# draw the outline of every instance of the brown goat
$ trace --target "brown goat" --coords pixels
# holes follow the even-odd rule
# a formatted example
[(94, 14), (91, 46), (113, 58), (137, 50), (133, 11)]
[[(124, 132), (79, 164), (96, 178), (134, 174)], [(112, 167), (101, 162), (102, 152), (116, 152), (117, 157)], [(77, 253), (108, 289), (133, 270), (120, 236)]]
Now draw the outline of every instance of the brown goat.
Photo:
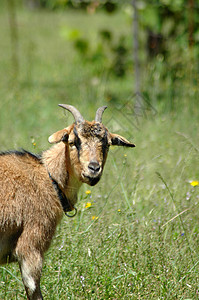
[(48, 150), (43, 152), (41, 156), (38, 156), (26, 151), (13, 151), (0, 153), (0, 265), (14, 261), (18, 261), (20, 268), (24, 285), (28, 299), (35, 300), (43, 299), (40, 288), (40, 278), (44, 253), (48, 248), (58, 223), (62, 219), (63, 212), (72, 211), (77, 200), (77, 193), (82, 183), (86, 183), (90, 185), (95, 185), (100, 179), (106, 159), (108, 151), (110, 145), (114, 145), (130, 147), (136, 146), (119, 135), (110, 133), (106, 127), (101, 123), (102, 115), (106, 107), (102, 107), (97, 110), (95, 120), (91, 122), (85, 121), (77, 109), (73, 106), (61, 104), (60, 106), (70, 111), (73, 115), (75, 119), (75, 123), (66, 128), (55, 133), (49, 137), (49, 142), (57, 144)]

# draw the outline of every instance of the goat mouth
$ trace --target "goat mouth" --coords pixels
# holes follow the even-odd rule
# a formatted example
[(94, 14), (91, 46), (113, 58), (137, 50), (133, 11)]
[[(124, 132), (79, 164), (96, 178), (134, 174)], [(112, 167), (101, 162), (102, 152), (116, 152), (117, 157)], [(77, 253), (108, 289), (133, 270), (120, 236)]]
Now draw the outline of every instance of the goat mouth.
[(91, 177), (87, 175), (81, 174), (83, 175), (83, 179), (85, 183), (89, 184), (90, 186), (94, 186), (95, 185), (99, 182), (100, 178), (100, 176)]

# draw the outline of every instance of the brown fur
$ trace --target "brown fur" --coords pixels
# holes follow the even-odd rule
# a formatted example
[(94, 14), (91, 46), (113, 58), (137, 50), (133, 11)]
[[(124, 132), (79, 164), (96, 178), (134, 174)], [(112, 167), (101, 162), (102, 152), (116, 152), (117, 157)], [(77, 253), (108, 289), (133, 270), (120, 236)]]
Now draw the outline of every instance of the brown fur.
[(84, 121), (86, 122), (74, 124), (52, 135), (48, 140), (52, 143), (57, 143), (52, 147), (46, 151), (39, 157), (33, 155), (27, 152), (14, 152), (2, 153), (0, 156), (0, 264), (14, 261), (18, 261), (21, 270), (23, 282), (25, 287), (28, 299), (34, 300), (38, 300), (42, 299), (40, 288), (40, 278), (44, 253), (49, 246), (57, 225), (63, 214), (63, 209), (58, 195), (51, 178), (56, 181), (63, 194), (65, 195), (73, 207), (77, 200), (77, 194), (80, 187), (83, 182), (92, 185), (96, 184), (100, 179), (106, 159), (109, 145), (116, 144), (124, 146), (135, 147), (121, 136), (111, 134), (101, 123)]

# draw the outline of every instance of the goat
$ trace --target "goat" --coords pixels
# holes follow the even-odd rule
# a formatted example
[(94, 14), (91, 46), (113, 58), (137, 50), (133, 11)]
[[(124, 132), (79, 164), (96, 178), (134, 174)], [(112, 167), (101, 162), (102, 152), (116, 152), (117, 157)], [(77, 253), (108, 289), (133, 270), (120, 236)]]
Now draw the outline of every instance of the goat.
[(35, 155), (27, 151), (12, 151), (0, 153), (0, 264), (2, 264), (18, 261), (27, 298), (31, 300), (43, 300), (40, 288), (40, 279), (44, 254), (49, 246), (57, 225), (65, 212), (74, 210), (77, 199), (77, 194), (80, 187), (83, 183), (93, 186), (100, 180), (110, 145), (132, 147), (136, 146), (120, 135), (110, 133), (106, 127), (102, 124), (102, 115), (107, 106), (100, 107), (96, 113), (95, 120), (91, 122), (85, 120), (77, 109), (73, 106), (64, 104), (60, 104), (61, 107), (69, 111), (73, 114), (75, 121), (73, 124), (53, 134), (48, 138), (49, 142), (55, 144), (49, 149), (45, 151), (40, 155)]

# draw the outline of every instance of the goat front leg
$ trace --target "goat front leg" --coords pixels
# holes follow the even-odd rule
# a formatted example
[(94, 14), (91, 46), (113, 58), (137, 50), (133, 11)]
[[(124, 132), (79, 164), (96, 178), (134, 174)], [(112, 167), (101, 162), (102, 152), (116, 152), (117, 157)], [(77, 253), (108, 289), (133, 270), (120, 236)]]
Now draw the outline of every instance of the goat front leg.
[(30, 255), (30, 257), (26, 257), (19, 263), (23, 282), (25, 287), (26, 292), (28, 300), (43, 300), (40, 288), (40, 281), (42, 266), (42, 259), (40, 255), (35, 255), (35, 252), (34, 255)]
[(43, 300), (40, 288), (40, 280), (42, 268), (42, 264), (43, 260), (42, 256), (36, 248), (32, 245), (28, 248), (24, 247), (23, 239), (20, 239), (20, 244), (19, 242), (16, 248), (16, 254), (19, 264), (21, 272), (23, 282), (26, 292), (28, 300)]

